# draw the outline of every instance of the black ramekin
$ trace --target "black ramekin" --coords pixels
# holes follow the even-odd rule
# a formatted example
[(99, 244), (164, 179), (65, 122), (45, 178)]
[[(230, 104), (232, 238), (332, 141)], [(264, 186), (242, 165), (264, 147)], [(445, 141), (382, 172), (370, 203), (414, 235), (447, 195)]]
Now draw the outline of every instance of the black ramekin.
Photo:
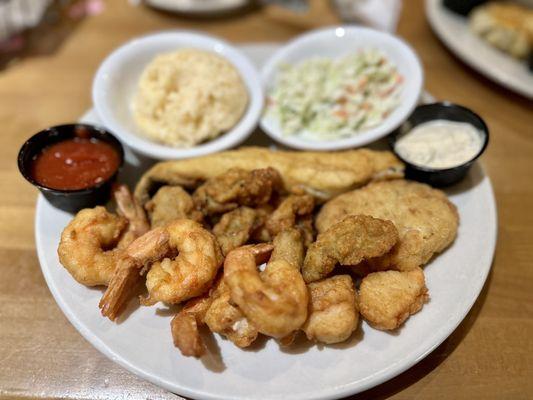
[[(109, 132), (102, 128), (86, 124), (77, 123), (54, 126), (39, 132), (26, 141), (21, 148), (18, 155), (18, 169), (25, 179), (38, 188), (48, 201), (54, 206), (67, 212), (76, 212), (83, 208), (92, 207), (99, 204), (104, 204), (109, 200), (112, 186), (123, 163), (124, 157), (124, 151), (120, 142)], [(47, 187), (35, 181), (31, 175), (31, 164), (36, 156), (46, 147), (52, 144), (75, 137), (90, 138), (95, 138), (109, 144), (116, 150), (119, 157), (119, 166), (113, 175), (108, 179), (88, 188), (73, 190), (60, 190)]]
[(465, 16), (469, 14), (472, 10), (474, 8), (482, 4), (487, 2), (489, 0), (443, 0), (443, 5), (449, 9), (457, 13)]
[[(487, 126), (481, 117), (471, 110), (462, 106), (447, 102), (440, 102), (418, 106), (407, 120), (395, 131), (388, 138), (388, 143), (395, 155), (406, 164), (405, 174), (406, 178), (427, 183), (433, 186), (441, 187), (451, 185), (463, 179), (466, 174), (476, 159), (480, 157), (487, 147), (489, 140), (489, 131)], [(406, 160), (397, 153), (395, 149), (395, 144), (398, 137), (411, 130), (419, 124), (438, 119), (469, 123), (480, 131), (484, 138), (484, 142), (475, 157), (468, 161), (455, 167), (444, 169), (437, 169), (415, 165)]]

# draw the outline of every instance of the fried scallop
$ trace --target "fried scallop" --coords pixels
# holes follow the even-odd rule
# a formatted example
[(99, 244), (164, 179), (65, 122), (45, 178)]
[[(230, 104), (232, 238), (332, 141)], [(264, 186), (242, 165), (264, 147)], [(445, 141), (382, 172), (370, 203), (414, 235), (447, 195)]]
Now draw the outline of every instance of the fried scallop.
[(309, 340), (328, 344), (339, 343), (347, 340), (356, 329), (358, 324), (359, 316), (356, 300), (356, 294), (352, 278), (348, 275), (337, 275), (326, 279), (308, 284), (308, 288), (310, 296), (309, 311), (308, 319), (302, 328)]
[(317, 216), (315, 223), (319, 233), (324, 232), (333, 225), (348, 215), (368, 215), (393, 222), (399, 233), (399, 242), (389, 254), (364, 262), (372, 270), (385, 270), (389, 269), (410, 270), (427, 263), (433, 255), (441, 252), (452, 243), (456, 236), (459, 222), (459, 217), (456, 207), (449, 201), (444, 193), (425, 184), (404, 180), (371, 183), (363, 188), (343, 194), (325, 204)]
[(201, 223), (203, 217), (202, 213), (196, 210), (191, 197), (181, 186), (163, 186), (158, 190), (154, 196), (145, 206), (149, 216), (152, 228), (164, 226), (177, 219), (188, 218)]
[(333, 225), (319, 235), (316, 241), (310, 245), (305, 258), (302, 274), (306, 282), (312, 282), (327, 277), (337, 264), (348, 266), (357, 265), (364, 260), (381, 256), (389, 252), (398, 241), (398, 234), (397, 230), (392, 222), (364, 215), (349, 215)]
[(257, 169), (250, 171), (239, 168), (232, 168), (221, 174), (208, 180), (203, 184), (197, 188), (192, 197), (197, 210), (201, 210), (204, 215), (211, 215), (224, 213), (235, 209), (240, 206), (256, 207), (268, 203), (273, 193), (281, 187), (281, 178), (277, 170), (269, 167), (262, 169)]
[(224, 255), (228, 254), (228, 252), (248, 242), (249, 239), (253, 231), (258, 227), (259, 223), (256, 211), (248, 207), (242, 206), (223, 215), (217, 224), (213, 227), (212, 231), (221, 247), (221, 249)]
[(419, 267), (409, 271), (383, 271), (372, 273), (363, 278), (360, 285), (358, 302), (361, 315), (366, 321), (376, 329), (385, 330), (393, 330), (402, 325), (409, 316), (419, 311), (423, 305), (429, 298), (423, 271)]

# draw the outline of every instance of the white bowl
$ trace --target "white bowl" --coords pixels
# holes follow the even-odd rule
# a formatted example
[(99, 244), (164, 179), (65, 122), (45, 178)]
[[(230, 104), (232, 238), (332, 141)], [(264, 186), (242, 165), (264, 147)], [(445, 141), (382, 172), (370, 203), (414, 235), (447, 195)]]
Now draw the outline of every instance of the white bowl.
[(276, 82), (276, 75), (281, 64), (294, 64), (313, 57), (320, 57), (337, 58), (358, 50), (370, 48), (381, 50), (396, 66), (404, 79), (403, 88), (400, 97), (400, 104), (385, 120), (375, 127), (356, 134), (352, 137), (325, 141), (313, 140), (293, 135), (283, 135), (281, 128), (277, 119), (265, 113), (260, 122), (261, 127), (271, 138), (290, 147), (306, 150), (337, 150), (362, 146), (385, 136), (395, 129), (411, 114), (417, 103), (423, 87), (423, 70), (419, 59), (416, 54), (404, 41), (390, 34), (367, 28), (352, 26), (339, 26), (313, 31), (298, 37), (284, 46), (269, 59), (261, 71), (261, 75), (264, 89), (267, 94)]
[[(264, 97), (258, 72), (249, 60), (239, 50), (222, 40), (205, 35), (187, 31), (174, 31), (157, 33), (132, 40), (116, 50), (106, 58), (98, 70), (94, 79), (92, 94), (95, 108), (105, 127), (118, 136), (121, 141), (138, 152), (155, 159), (175, 159), (199, 156), (223, 150), (234, 146), (246, 139), (255, 128), (262, 112), (264, 101)], [(155, 142), (145, 137), (133, 119), (132, 110), (132, 100), (137, 88), (139, 77), (146, 66), (158, 54), (176, 50), (180, 48), (195, 48), (214, 52), (230, 61), (240, 73), (249, 93), (249, 103), (244, 114), (234, 127), (217, 138), (190, 148), (178, 148)]]

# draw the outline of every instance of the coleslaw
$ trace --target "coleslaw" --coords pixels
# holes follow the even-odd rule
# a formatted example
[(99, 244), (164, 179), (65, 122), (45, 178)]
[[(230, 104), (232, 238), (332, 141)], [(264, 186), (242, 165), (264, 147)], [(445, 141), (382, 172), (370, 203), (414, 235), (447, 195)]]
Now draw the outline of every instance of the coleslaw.
[(297, 135), (316, 140), (326, 140), (353, 136), (378, 125), (399, 105), (403, 79), (396, 67), (382, 52), (374, 49), (366, 49), (337, 59), (321, 58), (312, 58), (293, 65), (283, 65), (280, 69), (274, 86), (267, 98), (267, 113), (278, 120), (284, 135)]

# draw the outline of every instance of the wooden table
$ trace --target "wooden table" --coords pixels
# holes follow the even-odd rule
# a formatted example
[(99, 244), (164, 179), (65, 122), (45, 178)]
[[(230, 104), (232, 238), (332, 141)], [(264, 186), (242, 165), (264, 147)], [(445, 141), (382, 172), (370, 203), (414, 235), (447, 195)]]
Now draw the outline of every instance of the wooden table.
[[(61, 313), (50, 293), (41, 274), (35, 250), (33, 226), (36, 191), (19, 176), (15, 162), (18, 149), (27, 137), (44, 127), (75, 120), (91, 106), (90, 93), (92, 79), (98, 65), (110, 51), (132, 37), (155, 30), (182, 28), (200, 29), (236, 42), (265, 41), (283, 41), (299, 33), (300, 29), (269, 18), (264, 11), (256, 11), (234, 18), (205, 21), (180, 18), (140, 7), (132, 7), (125, 0), (107, 1), (105, 13), (83, 21), (56, 52), (50, 55), (26, 59), (0, 73), (0, 120), (2, 124), (0, 152), (0, 255), (0, 397), (61, 398), (91, 399), (126, 397), (133, 399), (165, 399), (178, 397), (138, 378), (107, 359), (82, 338)], [(478, 111), (487, 121), (492, 133), (490, 146), (483, 160), (494, 185), (499, 211), (499, 241), (492, 271), (483, 291), (472, 310), (453, 334), (428, 357), (400, 376), (353, 398), (438, 399), (533, 399), (533, 243), (533, 108), (531, 103), (497, 86), (466, 67), (449, 53), (431, 32), (425, 19), (422, 0), (406, 0), (398, 32), (416, 48), (425, 66), (426, 88), (438, 98), (461, 103)], [(331, 14), (313, 22), (318, 25), (335, 20)]]

